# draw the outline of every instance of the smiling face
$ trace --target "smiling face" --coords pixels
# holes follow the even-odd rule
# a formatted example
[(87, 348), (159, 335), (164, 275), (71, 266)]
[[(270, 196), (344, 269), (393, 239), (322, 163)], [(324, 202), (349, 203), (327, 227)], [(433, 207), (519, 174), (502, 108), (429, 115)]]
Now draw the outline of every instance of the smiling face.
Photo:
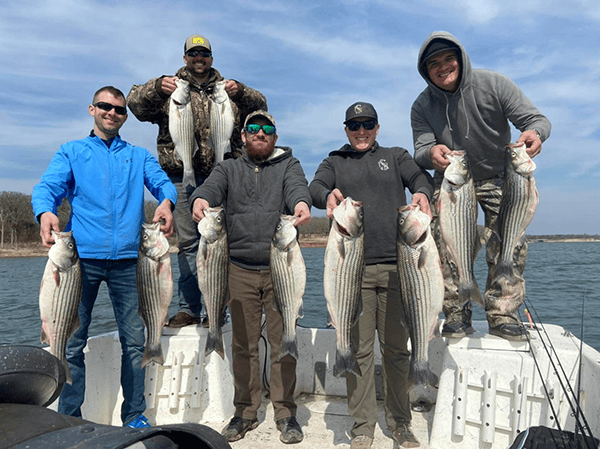
[[(106, 111), (94, 105), (89, 105), (89, 114), (94, 117), (94, 133), (99, 137), (106, 140), (116, 136), (120, 129), (127, 119), (127, 114), (119, 115), (113, 107), (110, 111)], [(125, 107), (126, 103), (125, 98), (117, 96), (116, 98), (112, 93), (105, 91), (101, 91), (94, 100), (94, 104), (103, 103), (108, 103), (114, 106), (120, 106)]]
[[(185, 63), (188, 69), (194, 77), (198, 82), (203, 82), (207, 80), (213, 63), (213, 56), (206, 57), (199, 54), (192, 56), (185, 54), (183, 57)], [(189, 50), (195, 50), (204, 52), (208, 52), (210, 51), (203, 47), (195, 47)]]
[[(380, 125), (378, 123), (373, 129), (367, 130), (361, 125), (357, 131), (351, 131), (346, 125), (345, 131), (351, 146), (355, 151), (368, 151), (373, 145), (378, 134)], [(372, 118), (364, 117), (354, 118), (353, 121), (359, 122), (372, 121)]]
[[(251, 134), (244, 129), (241, 133), (241, 136), (246, 148), (246, 152), (251, 159), (255, 162), (261, 162), (267, 160), (273, 153), (278, 136), (276, 134), (266, 135), (262, 129), (256, 134)], [(256, 116), (250, 120), (248, 124), (271, 125), (273, 124), (264, 117)]]
[(460, 78), (460, 65), (458, 61), (457, 55), (454, 50), (449, 50), (437, 54), (429, 58), (426, 62), (426, 67), (429, 78), (436, 86), (446, 91), (455, 92), (459, 86)]

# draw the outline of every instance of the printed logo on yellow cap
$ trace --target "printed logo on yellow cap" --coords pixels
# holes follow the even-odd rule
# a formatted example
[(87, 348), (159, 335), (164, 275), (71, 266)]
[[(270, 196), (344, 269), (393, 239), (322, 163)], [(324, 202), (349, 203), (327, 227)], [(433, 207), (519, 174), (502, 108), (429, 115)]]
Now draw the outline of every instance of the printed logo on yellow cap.
[(204, 39), (201, 37), (193, 37), (192, 41), (194, 45), (195, 44), (204, 44)]

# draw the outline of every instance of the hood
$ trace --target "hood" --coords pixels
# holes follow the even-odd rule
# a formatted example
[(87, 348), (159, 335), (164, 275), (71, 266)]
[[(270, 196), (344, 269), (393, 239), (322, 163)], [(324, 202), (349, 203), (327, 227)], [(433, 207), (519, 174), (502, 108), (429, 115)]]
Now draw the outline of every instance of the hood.
[(364, 154), (375, 151), (379, 148), (379, 145), (377, 141), (375, 141), (370, 149), (366, 151), (358, 151), (353, 149), (349, 143), (344, 144), (340, 149), (330, 152), (329, 155), (330, 156), (337, 154), (344, 153), (359, 154)]
[[(280, 147), (275, 147), (272, 153), (267, 160), (259, 163), (258, 165), (272, 164), (280, 161), (281, 160), (292, 156), (292, 151), (291, 147), (285, 146)], [(257, 165), (247, 154), (245, 144), (242, 148), (243, 156), (244, 160), (249, 164), (253, 166)]]
[[(471, 64), (469, 57), (461, 43), (450, 33), (443, 31), (435, 31), (423, 43), (419, 51), (418, 64), (417, 68), (420, 74), (426, 82), (431, 90), (436, 94), (445, 96), (458, 94), (463, 89), (471, 84), (472, 71)], [(456, 45), (459, 49), (459, 53), (458, 58), (461, 69), (461, 76), (458, 88), (456, 92), (452, 93), (443, 90), (438, 87), (430, 80), (424, 65), (423, 56), (426, 49), (434, 40), (446, 40)]]

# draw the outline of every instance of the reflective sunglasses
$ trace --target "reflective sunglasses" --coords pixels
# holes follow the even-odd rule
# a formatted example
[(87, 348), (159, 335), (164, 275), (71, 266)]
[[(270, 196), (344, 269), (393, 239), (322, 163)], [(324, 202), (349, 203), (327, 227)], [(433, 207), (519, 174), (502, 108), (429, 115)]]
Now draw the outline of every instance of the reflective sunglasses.
[(213, 54), (209, 51), (195, 50), (190, 50), (186, 52), (186, 55), (192, 57), (196, 57), (199, 55), (200, 55), (205, 58), (211, 57), (212, 55)]
[(246, 131), (251, 134), (256, 134), (262, 129), (266, 135), (270, 135), (274, 134), (276, 130), (275, 126), (269, 125), (250, 124), (246, 126)]
[(350, 121), (346, 123), (346, 127), (351, 131), (357, 131), (359, 130), (361, 126), (366, 130), (373, 130), (377, 124), (377, 121), (373, 120), (368, 120), (366, 121)]
[(109, 103), (105, 102), (98, 102), (92, 105), (96, 107), (97, 107), (107, 112), (111, 111), (114, 107), (116, 113), (119, 115), (126, 115), (127, 111), (126, 107), (113, 105)]

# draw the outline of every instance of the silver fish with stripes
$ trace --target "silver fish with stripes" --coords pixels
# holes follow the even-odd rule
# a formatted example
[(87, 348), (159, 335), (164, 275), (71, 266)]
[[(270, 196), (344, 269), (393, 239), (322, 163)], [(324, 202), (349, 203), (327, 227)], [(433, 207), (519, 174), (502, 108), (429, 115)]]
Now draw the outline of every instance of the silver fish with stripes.
[(195, 139), (194, 128), (194, 121), (189, 82), (182, 79), (176, 79), (177, 88), (171, 95), (169, 102), (169, 132), (175, 147), (175, 151), (183, 164), (183, 186), (196, 186), (195, 175), (193, 165), (193, 157), (198, 147)]
[(64, 364), (68, 384), (72, 384), (72, 379), (65, 355), (66, 343), (79, 326), (78, 308), (81, 300), (82, 288), (82, 277), (79, 258), (75, 240), (71, 232), (52, 232), (55, 242), (50, 249), (41, 284), (39, 300), (40, 315), (42, 320), (41, 343), (48, 343), (50, 347), (50, 352)]
[(523, 245), (525, 238), (525, 232), (534, 217), (539, 200), (539, 196), (533, 174), (536, 168), (536, 164), (527, 153), (525, 143), (521, 144), (510, 144), (505, 147), (506, 154), (505, 175), (502, 190), (502, 196), (495, 230), (501, 242), (501, 249), (496, 271), (496, 280), (504, 276), (511, 284), (515, 284), (514, 253), (516, 248)]
[(274, 299), (273, 308), (281, 314), (283, 323), (283, 329), (278, 360), (289, 354), (298, 360), (298, 348), (296, 338), (296, 328), (297, 320), (303, 316), (302, 308), (306, 282), (306, 268), (302, 252), (297, 239), (297, 229), (294, 225), (298, 217), (282, 214), (271, 242), (270, 251), (270, 268), (274, 291)]
[(224, 154), (231, 151), (231, 138), (234, 127), (234, 117), (229, 96), (225, 90), (226, 81), (222, 80), (215, 83), (213, 94), (210, 98), (211, 99), (210, 114), (210, 140), (211, 146), (214, 150), (215, 154), (215, 164), (224, 160)]
[(398, 209), (397, 238), (397, 267), (401, 289), (404, 317), (410, 337), (411, 349), (409, 398), (414, 411), (429, 411), (437, 399), (438, 378), (431, 370), (428, 357), (429, 341), (437, 335), (439, 326), (439, 315), (442, 310), (444, 294), (444, 280), (438, 251), (430, 227), (431, 217), (421, 211), (417, 205), (408, 205)]
[(473, 269), (475, 259), (481, 246), (477, 233), (477, 209), (478, 205), (472, 176), (465, 151), (453, 151), (445, 155), (450, 163), (444, 173), (437, 204), (440, 232), (449, 255), (451, 264), (455, 267), (458, 277), (458, 300), (463, 304), (471, 300), (483, 305), (482, 295), (475, 279)]
[(228, 241), (224, 210), (222, 206), (204, 209), (205, 217), (200, 220), (198, 227), (200, 238), (196, 261), (198, 282), (199, 288), (203, 295), (207, 311), (209, 325), (205, 350), (206, 357), (215, 350), (224, 360), (224, 351), (221, 324), (221, 317), (227, 301), (229, 258), (229, 252)]
[(333, 211), (333, 218), (325, 253), (324, 284), (324, 295), (326, 299), (331, 324), (336, 330), (336, 358), (332, 373), (337, 377), (347, 372), (351, 372), (359, 376), (361, 375), (351, 343), (351, 329), (358, 319), (362, 310), (361, 292), (365, 263), (365, 252), (362, 202), (346, 197)]
[(160, 230), (160, 223), (149, 224), (144, 223), (141, 229), (136, 279), (138, 294), (138, 312), (146, 328), (147, 333), (144, 353), (141, 364), (142, 368), (152, 361), (164, 365), (164, 359), (161, 342), (162, 330), (167, 321), (169, 307), (173, 294), (173, 284), (169, 244), (165, 236)]

